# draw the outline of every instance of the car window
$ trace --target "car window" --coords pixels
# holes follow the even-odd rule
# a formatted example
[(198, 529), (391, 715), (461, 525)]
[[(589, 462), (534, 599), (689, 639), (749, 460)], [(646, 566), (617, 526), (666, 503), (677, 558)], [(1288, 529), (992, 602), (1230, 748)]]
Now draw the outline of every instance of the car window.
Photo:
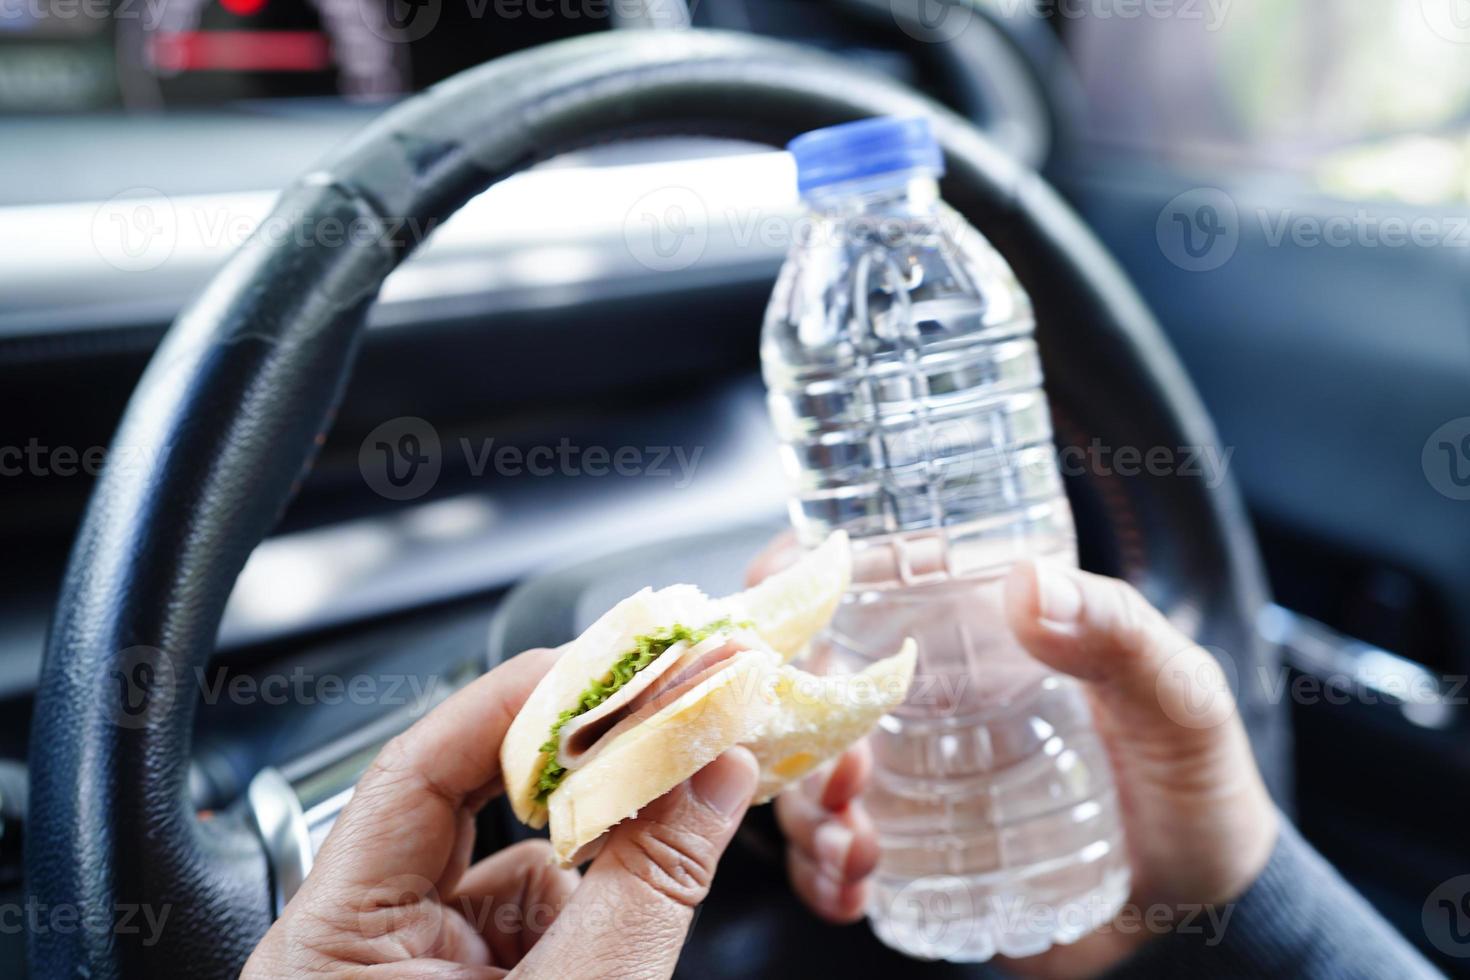
[(1185, 166), (1233, 167), (1246, 164), (1299, 176), (1324, 192), (1350, 198), (1391, 198), (1417, 203), (1466, 201), (1470, 173), (1470, 3), (1465, 0), (1379, 0), (1373, 3), (1328, 5), (1302, 0), (1179, 0), (1138, 4), (1127, 18), (1119, 4), (1089, 5), (1070, 27), (1071, 40), (1089, 97), (1087, 136), (1093, 144)]

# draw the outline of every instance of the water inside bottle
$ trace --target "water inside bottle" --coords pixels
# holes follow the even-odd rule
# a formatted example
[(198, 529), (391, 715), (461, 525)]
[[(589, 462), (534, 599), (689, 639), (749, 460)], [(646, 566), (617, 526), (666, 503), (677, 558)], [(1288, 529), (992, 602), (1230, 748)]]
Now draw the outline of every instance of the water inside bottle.
[[(881, 847), (870, 918), (879, 938), (905, 952), (925, 958), (980, 962), (996, 954), (1026, 956), (1078, 938), (1111, 919), (1128, 895), (1129, 877), (1109, 764), (1090, 719), (1087, 703), (1076, 683), (1046, 670), (1024, 652), (1005, 627), (1002, 601), (1003, 561), (987, 573), (915, 586), (869, 579), (855, 582), (821, 649), (832, 671), (851, 672), (894, 650), (906, 635), (916, 637), (921, 654), (917, 680), (904, 707), (884, 719), (871, 741), (875, 762), (873, 783), (863, 799), (879, 830)], [(903, 561), (882, 554), (914, 543), (883, 538), (860, 541), (859, 568), (902, 567)], [(1068, 560), (1071, 539), (1060, 539), (1049, 549), (1034, 541), (1036, 555)]]

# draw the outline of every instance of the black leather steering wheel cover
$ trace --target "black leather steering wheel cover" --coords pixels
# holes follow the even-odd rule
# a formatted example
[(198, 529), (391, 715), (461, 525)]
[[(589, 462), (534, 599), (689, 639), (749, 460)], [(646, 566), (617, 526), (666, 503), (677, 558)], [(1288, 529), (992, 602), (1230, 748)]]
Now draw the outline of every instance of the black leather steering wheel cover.
[[(898, 86), (802, 48), (739, 35), (697, 32), (605, 34), (556, 43), (469, 71), (390, 111), (282, 195), (273, 218), (305, 229), (356, 224), (383, 230), (382, 236), (253, 236), (170, 331), (132, 398), (113, 445), (135, 451), (111, 455), (97, 483), (65, 577), (44, 661), (31, 738), (32, 789), (24, 849), (28, 888), (36, 903), (108, 911), (145, 902), (169, 913), (161, 936), (101, 930), (31, 933), (31, 970), (42, 976), (198, 976), (235, 973), (269, 922), (269, 884), (262, 854), (238, 813), (200, 821), (189, 807), (185, 780), (196, 692), (193, 671), (207, 663), (227, 595), (249, 552), (272, 528), (322, 439), (356, 350), (366, 310), (386, 275), (417, 243), (400, 238), (401, 218), (437, 223), (490, 184), (543, 159), (593, 143), (646, 135), (692, 134), (743, 138), (777, 145), (806, 129), (876, 114), (926, 114), (933, 118), (949, 164), (944, 195), (997, 243), (1035, 299), (1052, 395), (1089, 433), (1114, 446), (1191, 446), (1217, 443), (1203, 408), (1151, 316), (1096, 241), (1045, 183), (1006, 160), (964, 121)], [(1246, 685), (1241, 699), (1259, 754), (1281, 757), (1281, 726), (1256, 689), (1271, 654), (1255, 637), (1253, 620), (1267, 593), (1244, 513), (1231, 481), (1210, 488), (1200, 479), (1141, 476), (1126, 480), (1147, 565), (1128, 569), (1163, 606), (1196, 620), (1196, 632), (1230, 653)], [(145, 700), (146, 724), (118, 713), (118, 684), (128, 680)], [(150, 466), (136, 466), (137, 450), (156, 454)], [(153, 672), (119, 673), (141, 661)]]

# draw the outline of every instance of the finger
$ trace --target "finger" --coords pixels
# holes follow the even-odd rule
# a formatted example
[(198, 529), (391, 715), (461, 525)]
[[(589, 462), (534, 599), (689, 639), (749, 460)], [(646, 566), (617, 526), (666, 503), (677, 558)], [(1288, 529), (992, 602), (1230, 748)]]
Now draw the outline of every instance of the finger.
[(551, 844), (541, 838), (514, 844), (473, 865), (461, 879), (459, 890), (449, 902), (484, 939), (490, 950), (492, 964), (503, 967), (514, 967), (543, 935), (576, 889), (581, 876), (574, 870), (563, 869), (554, 864)]
[[(1179, 632), (1129, 584), (1059, 566), (1026, 563), (1013, 570), (1007, 582), (1006, 609), (1013, 632), (1033, 655), (1053, 668), (1088, 681), (1098, 725), (1115, 773), (1121, 802), (1129, 817), (1129, 844), (1138, 868), (1172, 868), (1166, 901), (1196, 901), (1204, 893), (1213, 903), (1239, 894), (1265, 863), (1274, 844), (1277, 813), (1254, 762), (1248, 737), (1221, 667), (1214, 657)], [(1194, 827), (1213, 824), (1233, 846), (1199, 849)], [(1196, 855), (1186, 867), (1178, 867), (1177, 854)]]
[(873, 822), (860, 803), (853, 803), (836, 812), (827, 809), (800, 793), (782, 794), (775, 803), (778, 822), (790, 845), (815, 864), (830, 878), (840, 883), (854, 883), (870, 875), (876, 868), (879, 856), (878, 836)]
[(453, 894), (472, 857), (476, 835), (475, 816), (468, 808), (461, 808), (455, 816), (456, 829), (454, 842), (444, 869), (435, 882), (435, 889), (439, 895)]
[(512, 658), (459, 691), (384, 748), (368, 773), (386, 772), (392, 785), (401, 773), (413, 773), (435, 791), (448, 798), (462, 799), (481, 789), (500, 775), (499, 752), (505, 733), (529, 695), (560, 655), (557, 649), (534, 649)]
[(331, 909), (313, 905), (305, 916), (291, 912), (300, 906), (294, 901), (253, 952), (241, 975), (249, 980), (324, 974), (348, 961), (374, 976), (415, 977), (500, 977), (504, 971), (489, 967), (489, 952), (483, 939), (471, 930), (466, 920), (452, 913), (433, 896), (421, 899), (411, 896), (404, 903), (362, 909), (349, 928), (344, 928), (331, 917)]
[(753, 586), (773, 574), (795, 563), (802, 554), (794, 533), (788, 529), (774, 537), (751, 562), (746, 571), (745, 582), (747, 587)]
[(499, 777), (499, 748), (511, 720), (558, 655), (556, 650), (533, 650), (505, 662), (455, 694), (383, 748), (358, 783), (354, 795), (324, 843), (308, 883), (314, 880), (370, 888), (385, 880), (396, 879), (395, 893), (400, 892), (403, 876), (422, 878), (425, 890), (453, 875), (452, 861), (466, 855), (458, 811), (469, 801), (476, 802)]
[(1110, 715), (1136, 738), (1176, 739), (1220, 726), (1234, 716), (1235, 702), (1217, 660), (1174, 627), (1128, 583), (1050, 563), (1021, 562), (1012, 570), (1006, 584), (1006, 611), (1012, 631), (1031, 654), (1054, 669), (1092, 683), (1095, 696), (1107, 706)]
[(380, 883), (369, 901), (353, 901), (361, 897), (345, 892), (346, 904), (354, 911), (350, 923), (336, 916), (344, 904), (316, 902), (307, 903), (308, 914), (291, 916), (298, 926), (315, 934), (306, 944), (331, 952), (339, 959), (350, 958), (365, 964), (385, 964), (439, 960), (484, 967), (492, 962), (486, 941), (472, 928), (469, 922), (441, 900), (442, 896), (431, 886), (426, 887), (418, 876), (406, 875)]
[(696, 907), (705, 897), (720, 857), (741, 821), (758, 782), (755, 758), (741, 747), (726, 752), (684, 783), (649, 805), (634, 819), (615, 827), (572, 899), (544, 937), (523, 960), (520, 968), (529, 976), (555, 976), (559, 978), (665, 978), (671, 975)]
[(800, 790), (829, 810), (837, 811), (859, 796), (866, 787), (872, 771), (872, 755), (867, 741), (863, 740), (848, 749), (830, 766), (808, 777), (801, 782)]
[(871, 891), (871, 882), (866, 878), (853, 882), (841, 882), (828, 875), (821, 866), (800, 850), (788, 847), (787, 861), (788, 875), (794, 892), (820, 918), (836, 924), (847, 924), (861, 919), (865, 913)]
[(507, 975), (507, 971), (501, 968), (488, 966), (471, 966), (444, 959), (416, 959), (390, 964), (374, 965), (368, 974), (376, 980), (445, 980), (497, 980)]

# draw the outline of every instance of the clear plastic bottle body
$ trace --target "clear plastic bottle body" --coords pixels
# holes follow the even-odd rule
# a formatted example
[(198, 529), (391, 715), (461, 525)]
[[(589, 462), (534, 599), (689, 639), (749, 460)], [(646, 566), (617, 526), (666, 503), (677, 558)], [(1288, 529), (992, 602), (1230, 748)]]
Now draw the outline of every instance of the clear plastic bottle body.
[(918, 171), (833, 185), (808, 195), (809, 210), (767, 310), (761, 353), (771, 412), (792, 486), (791, 516), (799, 535), (809, 545), (839, 527), (854, 538), (854, 582), (819, 651), (829, 670), (848, 672), (894, 651), (906, 635), (919, 640), (920, 671), (907, 703), (874, 733), (875, 778), (865, 800), (881, 833), (882, 851), (870, 919), (880, 939), (914, 956), (968, 961), (1034, 954), (1055, 943), (1072, 941), (1111, 918), (1128, 893), (1128, 872), (1110, 769), (1078, 685), (1045, 669), (1021, 650), (1005, 625), (1000, 585), (1013, 561), (1028, 556), (1076, 561), (1072, 519), (1057, 470), (1028, 297), (1009, 268), (983, 237), (940, 200), (932, 176)]

